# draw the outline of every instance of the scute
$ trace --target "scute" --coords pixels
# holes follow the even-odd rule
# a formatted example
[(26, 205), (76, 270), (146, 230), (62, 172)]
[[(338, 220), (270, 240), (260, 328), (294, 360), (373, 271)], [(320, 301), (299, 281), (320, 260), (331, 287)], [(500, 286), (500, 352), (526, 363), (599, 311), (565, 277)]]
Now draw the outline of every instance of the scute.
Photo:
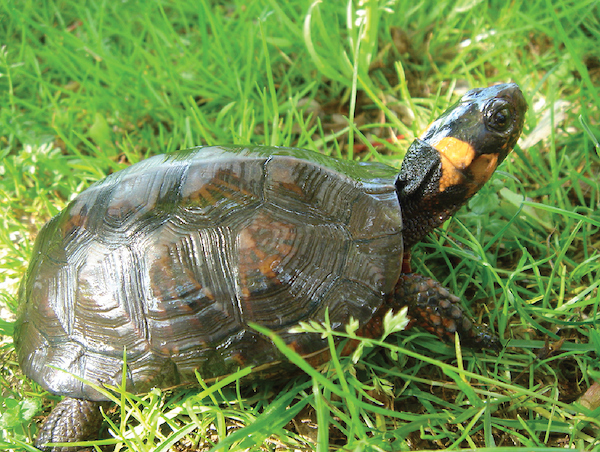
[(401, 215), (394, 184), (397, 171), (384, 165), (349, 163), (299, 149), (252, 147), (204, 147), (148, 159), (96, 183), (80, 195), (41, 231), (34, 246), (33, 262), (20, 289), (21, 306), (14, 340), (24, 372), (53, 393), (98, 400), (104, 397), (69, 374), (100, 384), (120, 383), (123, 352), (126, 348), (128, 388), (143, 391), (154, 385), (166, 386), (194, 381), (196, 369), (205, 379), (231, 372), (243, 365), (262, 365), (282, 357), (267, 340), (247, 326), (252, 321), (275, 330), (304, 354), (324, 348), (323, 340), (313, 335), (291, 335), (287, 329), (300, 321), (323, 320), (327, 309), (334, 325), (341, 326), (354, 316), (364, 324), (393, 288), (400, 274), (402, 255)]

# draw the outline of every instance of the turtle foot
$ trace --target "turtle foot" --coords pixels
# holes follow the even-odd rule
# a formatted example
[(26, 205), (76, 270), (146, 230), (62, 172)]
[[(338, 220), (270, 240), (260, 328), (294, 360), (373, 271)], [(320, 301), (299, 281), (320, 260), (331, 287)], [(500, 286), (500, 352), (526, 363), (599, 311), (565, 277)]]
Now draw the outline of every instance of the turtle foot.
[(486, 349), (498, 350), (501, 345), (498, 337), (484, 326), (475, 324), (463, 311), (458, 303), (460, 299), (451, 293), (435, 280), (416, 274), (403, 274), (396, 286), (394, 296), (395, 304), (408, 306), (408, 314), (411, 319), (411, 324), (419, 326), (436, 335), (446, 342), (453, 342), (455, 333), (458, 332), (462, 345), (475, 349)]
[(66, 397), (56, 405), (41, 427), (38, 437), (35, 443), (36, 447), (45, 452), (72, 452), (82, 450), (82, 447), (72, 446), (46, 446), (47, 443), (54, 443), (75, 442), (93, 439), (97, 439), (103, 418), (99, 408), (101, 403), (97, 402)]

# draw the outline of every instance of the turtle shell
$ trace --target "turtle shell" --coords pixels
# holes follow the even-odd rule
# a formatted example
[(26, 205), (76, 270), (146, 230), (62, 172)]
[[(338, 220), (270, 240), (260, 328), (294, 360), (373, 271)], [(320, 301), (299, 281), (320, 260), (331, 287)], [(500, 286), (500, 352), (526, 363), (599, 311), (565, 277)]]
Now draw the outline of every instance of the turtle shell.
[(401, 211), (394, 185), (398, 170), (381, 164), (342, 161), (301, 149), (262, 147), (200, 147), (177, 153), (153, 157), (115, 173), (84, 191), (42, 229), (35, 243), (32, 262), (19, 292), (21, 306), (16, 327), (15, 343), (23, 372), (53, 393), (94, 400), (105, 398), (81, 379), (96, 384), (121, 384), (125, 356), (127, 388), (132, 391), (196, 382), (195, 370), (206, 380), (235, 371), (241, 366), (266, 364), (283, 359), (278, 349), (248, 325), (253, 322), (274, 330), (301, 354), (311, 354), (327, 346), (316, 334), (290, 334), (289, 329), (300, 321), (323, 320), (327, 310), (332, 325), (338, 329), (352, 317), (366, 324), (399, 279), (403, 252)]

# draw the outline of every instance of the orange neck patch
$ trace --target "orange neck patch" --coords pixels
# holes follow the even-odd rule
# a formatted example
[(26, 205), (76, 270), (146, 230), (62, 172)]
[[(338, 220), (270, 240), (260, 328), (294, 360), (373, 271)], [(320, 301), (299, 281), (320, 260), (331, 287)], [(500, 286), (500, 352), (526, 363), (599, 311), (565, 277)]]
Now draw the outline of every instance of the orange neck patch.
[(444, 191), (450, 186), (459, 184), (463, 182), (464, 176), (461, 172), (470, 166), (476, 154), (475, 151), (471, 145), (454, 137), (443, 137), (434, 147), (440, 152), (442, 165), (442, 177), (439, 183), (440, 191)]
[(469, 191), (473, 194), (476, 191), (489, 180), (492, 174), (496, 169), (498, 165), (498, 154), (482, 154), (474, 160), (470, 167), (470, 171), (474, 178), (474, 187)]
[(464, 176), (462, 171), (468, 169), (473, 179), (469, 183), (470, 187), (469, 192), (469, 196), (473, 194), (484, 184), (488, 181), (498, 164), (498, 154), (495, 153), (478, 155), (470, 144), (453, 137), (443, 137), (434, 147), (440, 152), (442, 165), (442, 177), (440, 181), (440, 191), (444, 191), (449, 187), (457, 184), (464, 183)]

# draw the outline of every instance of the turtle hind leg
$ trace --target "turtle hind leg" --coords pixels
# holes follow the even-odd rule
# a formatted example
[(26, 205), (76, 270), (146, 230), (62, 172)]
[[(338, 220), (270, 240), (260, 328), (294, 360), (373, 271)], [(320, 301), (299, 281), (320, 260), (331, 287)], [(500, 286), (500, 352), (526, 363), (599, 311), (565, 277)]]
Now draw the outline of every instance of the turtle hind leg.
[(474, 324), (463, 311), (459, 304), (459, 298), (452, 294), (435, 280), (411, 273), (409, 274), (402, 274), (396, 286), (393, 299), (391, 303), (398, 306), (408, 306), (408, 315), (412, 324), (419, 326), (436, 335), (446, 342), (454, 342), (455, 331), (459, 334), (462, 345), (475, 349), (481, 349), (486, 348), (496, 350), (500, 349), (500, 340), (484, 326)]
[(102, 402), (97, 402), (67, 397), (58, 403), (44, 422), (36, 439), (35, 446), (41, 450), (47, 452), (72, 452), (83, 449), (80, 447), (66, 447), (55, 446), (57, 447), (46, 446), (47, 443), (58, 443), (84, 441), (98, 438), (98, 435), (103, 419), (100, 409)]

